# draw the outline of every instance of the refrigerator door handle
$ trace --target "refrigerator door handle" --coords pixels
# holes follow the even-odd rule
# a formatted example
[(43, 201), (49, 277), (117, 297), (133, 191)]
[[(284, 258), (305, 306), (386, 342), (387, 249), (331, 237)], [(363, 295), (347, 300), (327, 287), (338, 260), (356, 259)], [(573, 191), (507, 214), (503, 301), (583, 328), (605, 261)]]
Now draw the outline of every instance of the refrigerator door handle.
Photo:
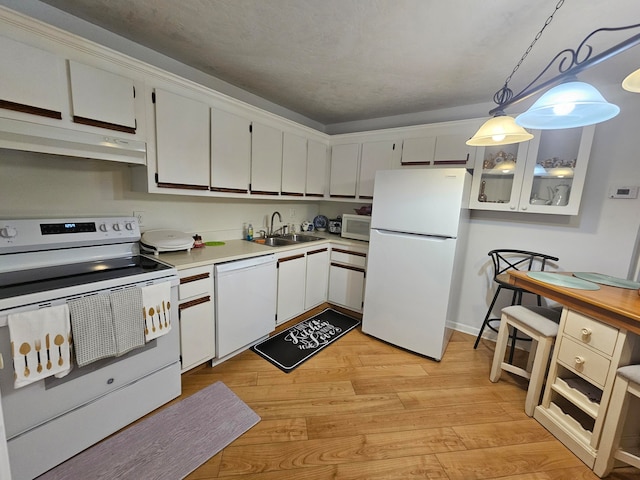
[(426, 240), (439, 241), (443, 241), (451, 239), (455, 239), (455, 237), (440, 236), (434, 235), (418, 234), (407, 232), (402, 232), (389, 230), (379, 229), (373, 229), (381, 235), (385, 236), (406, 237), (421, 237)]

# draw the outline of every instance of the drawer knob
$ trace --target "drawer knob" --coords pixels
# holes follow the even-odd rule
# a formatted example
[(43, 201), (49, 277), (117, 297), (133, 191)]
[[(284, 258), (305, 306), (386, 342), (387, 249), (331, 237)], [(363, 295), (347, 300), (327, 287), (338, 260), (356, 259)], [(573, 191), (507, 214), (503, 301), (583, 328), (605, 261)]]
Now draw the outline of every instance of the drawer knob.
[(583, 365), (585, 362), (584, 358), (580, 356), (576, 356), (574, 359), (576, 365)]
[(581, 329), (582, 336), (588, 339), (591, 335), (592, 334), (592, 330), (586, 327)]

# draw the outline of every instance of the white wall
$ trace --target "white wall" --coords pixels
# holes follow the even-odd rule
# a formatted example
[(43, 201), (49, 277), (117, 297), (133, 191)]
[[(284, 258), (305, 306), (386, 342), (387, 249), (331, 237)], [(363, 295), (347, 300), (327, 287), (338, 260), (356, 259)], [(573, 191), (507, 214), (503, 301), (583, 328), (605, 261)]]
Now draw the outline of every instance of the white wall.
[[(241, 238), (243, 223), (252, 223), (255, 231), (265, 227), (272, 213), (277, 210), (281, 213), (283, 223), (300, 223), (305, 220), (312, 220), (318, 211), (317, 203), (294, 201), (283, 201), (233, 200), (172, 195), (150, 194), (131, 191), (131, 167), (121, 163), (43, 155), (9, 150), (0, 150), (0, 218), (54, 218), (60, 216), (89, 216), (132, 215), (134, 210), (144, 211), (144, 226), (142, 230), (166, 228), (201, 234), (205, 241)], [(274, 226), (279, 226), (277, 219)]]
[[(466, 253), (464, 281), (460, 287), (463, 300), (458, 317), (457, 329), (474, 334), (478, 331), (493, 294), (491, 261), (486, 252), (498, 248), (512, 248), (542, 252), (558, 257), (558, 270), (598, 272), (626, 278), (634, 258), (634, 251), (640, 224), (640, 199), (629, 200), (609, 199), (606, 194), (612, 185), (640, 185), (640, 157), (638, 135), (640, 124), (640, 94), (631, 94), (616, 86), (602, 91), (607, 99), (621, 106), (621, 113), (612, 120), (597, 125), (582, 199), (580, 215), (571, 217), (547, 215), (472, 211), (468, 248)], [(510, 301), (510, 295), (505, 291), (495, 311)], [(535, 301), (535, 297), (527, 296), (531, 302)]]

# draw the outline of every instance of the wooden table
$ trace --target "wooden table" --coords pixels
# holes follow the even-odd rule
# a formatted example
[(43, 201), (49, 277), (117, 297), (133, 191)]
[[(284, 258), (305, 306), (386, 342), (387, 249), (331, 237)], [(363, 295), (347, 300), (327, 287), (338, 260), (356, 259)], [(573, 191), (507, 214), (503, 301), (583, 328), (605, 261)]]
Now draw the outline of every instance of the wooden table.
[(615, 327), (625, 329), (640, 336), (640, 296), (636, 290), (600, 285), (600, 290), (582, 290), (552, 285), (529, 277), (525, 271), (509, 271), (511, 284), (557, 302), (570, 309), (591, 317), (595, 318)]
[[(510, 271), (510, 283), (516, 286), (560, 303), (564, 308), (546, 381), (545, 391), (540, 405), (536, 407), (533, 417), (592, 469), (595, 462), (617, 368), (624, 365), (640, 363), (640, 296), (637, 290), (601, 285), (599, 290), (584, 290), (554, 285), (530, 278), (525, 271)], [(599, 403), (590, 402), (583, 388), (569, 386), (568, 381), (573, 383), (575, 379), (602, 392)]]

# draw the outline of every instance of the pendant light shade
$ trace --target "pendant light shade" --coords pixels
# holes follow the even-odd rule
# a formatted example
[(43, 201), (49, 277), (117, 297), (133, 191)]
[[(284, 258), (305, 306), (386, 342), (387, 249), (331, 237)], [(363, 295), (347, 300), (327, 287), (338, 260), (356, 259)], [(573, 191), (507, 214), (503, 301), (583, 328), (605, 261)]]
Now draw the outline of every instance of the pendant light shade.
[(617, 115), (620, 110), (618, 106), (607, 102), (597, 89), (587, 83), (576, 81), (570, 81), (556, 86), (545, 93), (524, 113), (516, 117), (515, 122), (521, 126), (533, 129), (554, 129), (571, 128), (594, 124), (610, 119)]
[(628, 75), (623, 81), (622, 84), (623, 89), (632, 92), (636, 93), (640, 93), (640, 69), (639, 69)]
[(491, 146), (504, 145), (523, 142), (532, 139), (533, 135), (520, 126), (516, 124), (515, 119), (502, 113), (486, 121), (479, 129), (473, 137), (466, 142), (467, 145), (474, 146)]

